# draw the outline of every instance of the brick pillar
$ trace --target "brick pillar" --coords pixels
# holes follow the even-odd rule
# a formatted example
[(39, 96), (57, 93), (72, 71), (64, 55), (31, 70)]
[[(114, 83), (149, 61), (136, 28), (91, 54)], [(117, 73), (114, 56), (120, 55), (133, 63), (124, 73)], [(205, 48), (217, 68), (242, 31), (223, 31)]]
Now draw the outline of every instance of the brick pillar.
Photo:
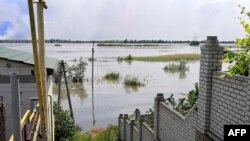
[(246, 100), (246, 124), (250, 124), (250, 66), (249, 64), (249, 68), (248, 81), (248, 90)]
[(134, 111), (135, 117), (136, 122), (139, 118), (141, 114), (139, 109), (137, 109)]
[(133, 141), (133, 128), (135, 125), (135, 120), (131, 120), (130, 123), (130, 141)]
[(155, 99), (154, 100), (154, 140), (157, 141), (159, 140), (159, 117), (160, 119), (159, 114), (159, 107), (160, 103), (165, 101), (163, 94), (164, 93), (158, 93)]
[(208, 131), (210, 122), (210, 110), (211, 104), (212, 84), (212, 76), (214, 71), (221, 71), (222, 67), (223, 49), (224, 48), (220, 47), (216, 36), (208, 36), (204, 46), (202, 47), (201, 48), (200, 71), (199, 85), (200, 85), (198, 100), (198, 119), (197, 126), (196, 126), (201, 133), (204, 134)]
[(124, 114), (123, 120), (124, 134), (124, 139), (123, 137), (124, 141), (127, 141), (126, 136), (126, 122), (128, 119), (128, 114)]
[(119, 130), (118, 135), (118, 139), (121, 140), (121, 121), (123, 118), (123, 114), (120, 114), (118, 118), (118, 126)]
[(138, 126), (139, 137), (139, 141), (143, 141), (142, 138), (142, 123), (145, 122), (145, 118), (144, 115), (141, 115), (139, 119)]

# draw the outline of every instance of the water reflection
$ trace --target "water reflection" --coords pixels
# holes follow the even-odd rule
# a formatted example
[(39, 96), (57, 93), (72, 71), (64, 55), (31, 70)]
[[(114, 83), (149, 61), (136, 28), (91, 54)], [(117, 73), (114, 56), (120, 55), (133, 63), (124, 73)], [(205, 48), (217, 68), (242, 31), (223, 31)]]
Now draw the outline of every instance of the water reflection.
[(102, 78), (102, 80), (107, 82), (107, 84), (112, 85), (118, 85), (120, 83), (121, 79), (112, 79), (114, 80)]
[(138, 92), (140, 87), (141, 86), (128, 86), (124, 85), (124, 88), (127, 94), (134, 93)]
[[(82, 104), (84, 102), (82, 101), (88, 97), (88, 95), (84, 86), (84, 83), (75, 83), (69, 82), (68, 85), (69, 85), (70, 95), (74, 97), (79, 97), (81, 101)], [(67, 99), (66, 90), (65, 84), (63, 81), (61, 88), (61, 95), (60, 100), (62, 101)], [(58, 86), (56, 85), (54, 85), (53, 92), (56, 96), (58, 93)]]

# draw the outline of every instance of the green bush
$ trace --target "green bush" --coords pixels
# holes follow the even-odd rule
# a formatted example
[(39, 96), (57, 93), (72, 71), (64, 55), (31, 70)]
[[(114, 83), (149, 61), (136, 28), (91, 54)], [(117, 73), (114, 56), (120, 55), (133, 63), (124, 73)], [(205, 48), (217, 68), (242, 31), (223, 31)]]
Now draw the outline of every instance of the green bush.
[[(241, 19), (241, 24), (245, 30), (246, 34), (246, 37), (241, 39), (237, 39), (236, 42), (236, 43), (241, 50), (239, 52), (231, 51), (228, 49), (227, 48), (224, 52), (224, 61), (230, 63), (229, 70), (227, 74), (229, 76), (233, 76), (231, 75), (237, 74), (241, 75), (248, 76), (249, 72), (248, 71), (248, 67), (250, 60), (250, 53), (249, 55), (250, 47), (250, 26), (246, 21), (246, 20)], [(241, 10), (241, 14), (245, 16), (250, 20), (250, 12), (246, 12), (245, 7), (241, 7), (240, 5)]]
[(125, 86), (129, 86), (127, 87), (132, 86), (132, 87), (135, 86), (139, 86), (137, 87), (145, 86), (145, 84), (141, 82), (140, 81), (137, 77), (133, 76), (131, 76), (127, 75), (124, 80), (124, 82)]
[(187, 64), (185, 60), (182, 60), (178, 63), (180, 64), (172, 63), (171, 63), (167, 65), (163, 68), (165, 72), (175, 73), (180, 72), (184, 72), (188, 70), (190, 68), (185, 64)]
[(166, 99), (166, 103), (172, 105), (174, 109), (180, 113), (185, 116), (194, 105), (197, 101), (198, 97), (199, 89), (198, 83), (195, 83), (195, 89), (194, 89), (190, 91), (189, 92), (187, 99), (185, 98), (180, 98), (178, 102), (178, 104), (173, 97), (173, 95), (172, 93), (170, 97)]
[(78, 130), (74, 123), (74, 122), (70, 115), (68, 111), (64, 110), (55, 102), (54, 101), (53, 107), (53, 111), (55, 119), (55, 140), (58, 141), (71, 141), (72, 139), (79, 129)]
[(107, 73), (104, 77), (104, 79), (109, 80), (119, 80), (120, 76), (120, 73), (118, 72), (109, 72), (111, 73)]
[(67, 69), (69, 77), (70, 78), (72, 82), (83, 82), (84, 77), (84, 73), (86, 69), (87, 63), (88, 62), (83, 61), (83, 58), (81, 57), (76, 65), (68, 66)]

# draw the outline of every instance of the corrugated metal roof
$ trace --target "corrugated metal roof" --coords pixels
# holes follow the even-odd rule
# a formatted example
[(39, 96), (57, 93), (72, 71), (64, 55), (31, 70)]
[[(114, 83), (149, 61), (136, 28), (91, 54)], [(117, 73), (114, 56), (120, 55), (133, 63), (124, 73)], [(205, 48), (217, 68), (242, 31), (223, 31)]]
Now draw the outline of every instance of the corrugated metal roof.
[[(26, 52), (12, 49), (4, 47), (0, 47), (0, 58), (2, 58), (13, 61), (22, 62), (26, 64), (29, 64), (34, 65), (34, 61), (33, 54), (31, 53)], [(54, 58), (46, 57), (46, 68), (53, 69), (55, 69), (57, 66), (57, 64), (59, 60), (58, 60)]]

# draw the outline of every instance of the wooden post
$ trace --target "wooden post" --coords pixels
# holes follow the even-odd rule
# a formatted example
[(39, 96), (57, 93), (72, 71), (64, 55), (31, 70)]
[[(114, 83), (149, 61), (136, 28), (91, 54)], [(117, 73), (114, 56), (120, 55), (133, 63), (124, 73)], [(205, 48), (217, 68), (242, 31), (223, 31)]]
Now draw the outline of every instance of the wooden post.
[(59, 75), (58, 88), (58, 104), (60, 107), (61, 97), (61, 84), (62, 70), (63, 60), (61, 60), (59, 68)]
[(47, 125), (45, 121), (45, 117), (44, 104), (43, 99), (44, 101), (44, 96), (42, 90), (41, 74), (40, 65), (40, 61), (38, 53), (37, 42), (36, 32), (35, 19), (33, 5), (33, 0), (28, 0), (29, 14), (30, 20), (31, 34), (32, 40), (33, 52), (34, 60), (35, 72), (37, 88), (38, 97), (39, 103), (39, 107), (41, 118), (41, 128), (43, 136), (45, 134), (46, 136), (46, 131)]
[(66, 74), (65, 65), (64, 61), (62, 61), (62, 65), (64, 76), (66, 88), (68, 100), (70, 112), (70, 114), (74, 122), (73, 108), (72, 110), (72, 108), (71, 99), (68, 86), (67, 78)]
[[(43, 0), (39, 0), (37, 4), (37, 14), (38, 32), (38, 39), (39, 55), (40, 63), (41, 77), (43, 97), (44, 109), (45, 116), (45, 120), (46, 128), (48, 124), (48, 113), (47, 96), (47, 79), (46, 75), (45, 58), (45, 53), (44, 36), (44, 25), (43, 8)], [(48, 136), (46, 131), (44, 137), (47, 138)], [(49, 130), (47, 128), (45, 130)]]
[(19, 78), (18, 74), (14, 73), (13, 72), (10, 76), (11, 89), (12, 97), (12, 110), (13, 126), (13, 130), (14, 140), (18, 141), (22, 141), (21, 124), (20, 126), (21, 116), (20, 97), (20, 93)]

